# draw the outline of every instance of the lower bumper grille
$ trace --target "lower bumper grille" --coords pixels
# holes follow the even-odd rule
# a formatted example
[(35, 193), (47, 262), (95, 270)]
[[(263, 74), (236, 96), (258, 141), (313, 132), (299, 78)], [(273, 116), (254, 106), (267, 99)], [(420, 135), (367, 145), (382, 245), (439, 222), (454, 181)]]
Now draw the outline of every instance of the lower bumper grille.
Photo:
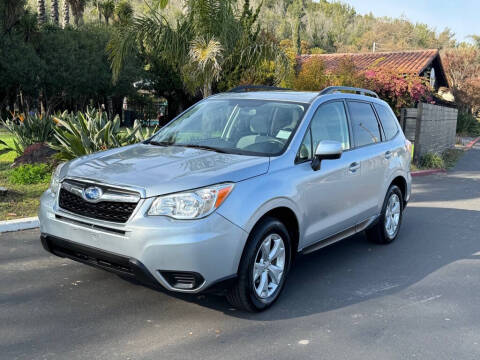
[(171, 287), (179, 289), (186, 289), (190, 290), (198, 288), (204, 281), (203, 277), (199, 274), (194, 272), (187, 272), (165, 271), (160, 271), (161, 274), (169, 284)]
[(146, 285), (157, 287), (158, 282), (143, 264), (137, 260), (84, 245), (82, 245), (60, 238), (42, 234), (41, 241), (44, 248), (49, 252), (60, 257), (64, 257), (92, 266), (134, 279)]

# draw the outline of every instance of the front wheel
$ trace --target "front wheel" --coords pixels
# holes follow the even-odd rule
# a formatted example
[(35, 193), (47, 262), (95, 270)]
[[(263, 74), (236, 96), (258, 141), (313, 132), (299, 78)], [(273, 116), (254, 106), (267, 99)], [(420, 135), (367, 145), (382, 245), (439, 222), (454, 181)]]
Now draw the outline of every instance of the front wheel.
[(392, 242), (398, 237), (403, 215), (403, 196), (401, 191), (397, 185), (391, 185), (386, 195), (380, 216), (376, 225), (366, 231), (367, 237), (372, 241), (376, 243), (385, 244)]
[(252, 312), (265, 310), (275, 302), (283, 289), (291, 261), (291, 240), (288, 231), (283, 223), (274, 218), (266, 218), (259, 223), (253, 230), (246, 245), (240, 264), (238, 274), (238, 279), (227, 296), (228, 301), (234, 306)]

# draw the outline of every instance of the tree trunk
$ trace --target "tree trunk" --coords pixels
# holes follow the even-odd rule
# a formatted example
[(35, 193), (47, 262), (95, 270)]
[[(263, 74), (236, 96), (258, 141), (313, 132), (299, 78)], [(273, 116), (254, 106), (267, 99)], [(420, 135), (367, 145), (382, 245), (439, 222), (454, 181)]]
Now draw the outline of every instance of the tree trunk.
[(81, 0), (69, 0), (69, 2), (71, 6), (72, 14), (74, 18), (74, 25), (77, 27), (82, 24), (83, 24), (83, 15), (85, 7), (85, 3)]
[(205, 81), (203, 89), (203, 98), (206, 98), (210, 96), (212, 92), (212, 89), (211, 82), (207, 81)]
[(97, 10), (98, 14), (98, 19), (100, 24), (102, 21), (102, 16), (101, 5), (99, 0), (97, 0), (96, 3)]
[(51, 15), (53, 23), (58, 26), (59, 24), (59, 7), (58, 0), (51, 0)]
[(63, 28), (67, 27), (70, 23), (70, 12), (69, 7), (68, 0), (63, 0)]
[(38, 21), (38, 23), (41, 25), (46, 23), (46, 13), (45, 4), (45, 0), (37, 0)]

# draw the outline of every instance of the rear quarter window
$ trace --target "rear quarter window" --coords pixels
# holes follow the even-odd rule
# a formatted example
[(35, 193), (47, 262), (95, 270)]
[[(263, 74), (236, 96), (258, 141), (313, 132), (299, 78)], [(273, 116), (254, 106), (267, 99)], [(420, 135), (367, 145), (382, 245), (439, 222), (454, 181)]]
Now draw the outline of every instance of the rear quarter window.
[(380, 119), (385, 135), (386, 141), (390, 140), (395, 137), (399, 130), (399, 125), (397, 119), (389, 108), (386, 106), (378, 104), (374, 104), (374, 106)]

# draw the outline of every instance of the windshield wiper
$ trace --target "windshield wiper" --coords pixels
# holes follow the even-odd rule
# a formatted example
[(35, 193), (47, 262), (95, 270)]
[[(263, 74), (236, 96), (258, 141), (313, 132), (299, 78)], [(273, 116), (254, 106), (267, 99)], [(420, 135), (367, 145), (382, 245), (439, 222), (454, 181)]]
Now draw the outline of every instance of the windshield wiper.
[(175, 145), (189, 148), (194, 148), (203, 150), (214, 151), (220, 153), (227, 153), (225, 150), (218, 148), (205, 145), (189, 144), (177, 144)]

